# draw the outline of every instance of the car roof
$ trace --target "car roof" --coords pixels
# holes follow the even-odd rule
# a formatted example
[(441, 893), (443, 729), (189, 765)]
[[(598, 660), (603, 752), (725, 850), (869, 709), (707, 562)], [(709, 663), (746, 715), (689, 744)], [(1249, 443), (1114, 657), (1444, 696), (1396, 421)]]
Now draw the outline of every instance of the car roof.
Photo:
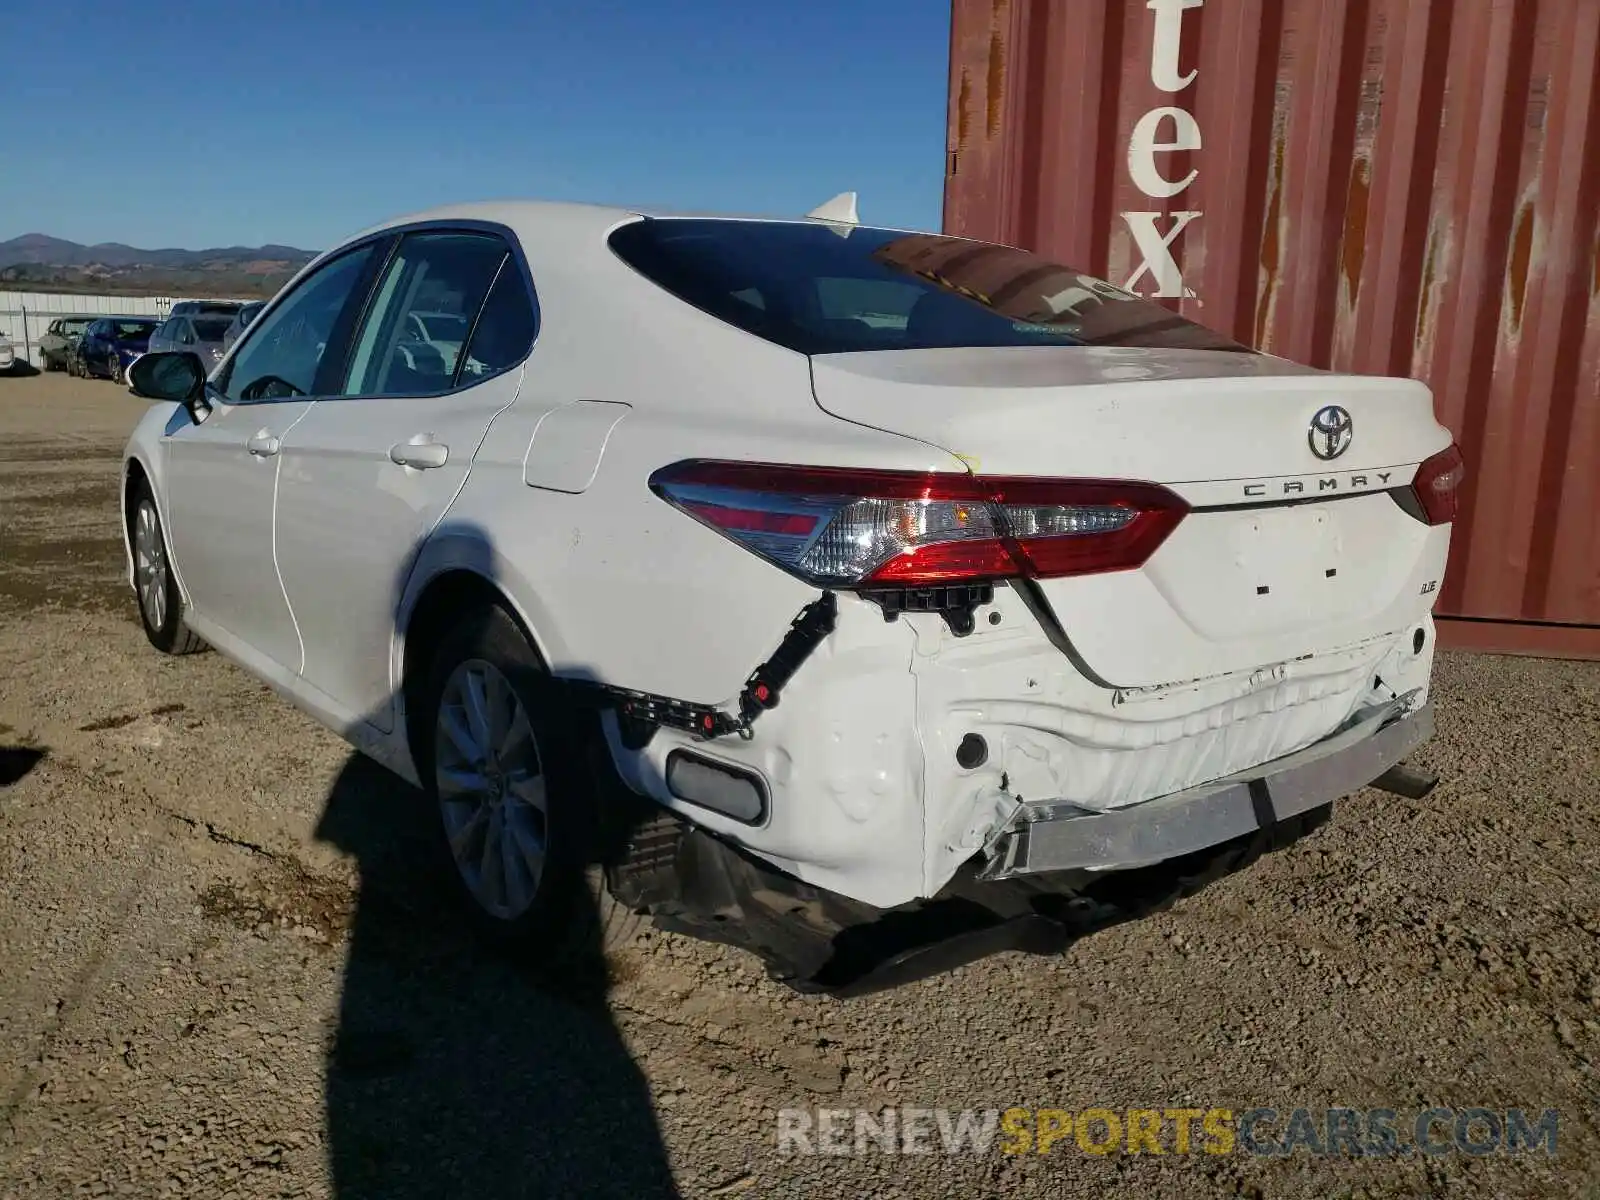
[[(653, 206), (623, 206), (529, 199), (472, 202), (444, 205), (393, 216), (338, 240), (338, 247), (404, 225), (455, 220), (492, 222), (518, 230), (531, 227), (575, 233), (604, 233), (622, 223), (641, 218), (672, 219), (712, 219), (783, 224), (825, 225), (838, 224), (808, 217), (673, 209)], [(862, 223), (866, 227), (889, 229), (896, 227)], [(927, 232), (907, 229), (899, 232)]]
[[(397, 214), (331, 241), (287, 280), (279, 294), (291, 288), (336, 255), (361, 242), (403, 227), (428, 224), (479, 223), (505, 227), (517, 238), (536, 277), (545, 271), (570, 272), (591, 256), (604, 254), (604, 241), (615, 228), (642, 219), (709, 219), (838, 229), (845, 223), (809, 217), (678, 210), (654, 206), (629, 206), (533, 199), (505, 199), (448, 204)], [(932, 232), (859, 222), (859, 227), (906, 234)]]

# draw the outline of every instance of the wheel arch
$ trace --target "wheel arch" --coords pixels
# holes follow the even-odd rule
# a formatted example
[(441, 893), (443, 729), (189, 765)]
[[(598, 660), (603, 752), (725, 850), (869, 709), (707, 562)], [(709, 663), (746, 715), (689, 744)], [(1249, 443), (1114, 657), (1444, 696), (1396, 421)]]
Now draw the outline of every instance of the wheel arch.
[[(397, 626), (395, 677), (400, 705), (400, 727), (419, 771), (423, 768), (419, 759), (422, 692), (435, 651), (461, 613), (480, 607), (497, 606), (507, 613), (540, 662), (548, 671), (553, 660), (548, 640), (540, 637), (527, 605), (518, 601), (517, 593), (527, 594), (523, 588), (508, 586), (501, 570), (485, 570), (481, 563), (462, 562), (458, 545), (454, 554), (435, 553), (431, 567), (418, 566)], [(534, 615), (543, 611), (533, 604)]]

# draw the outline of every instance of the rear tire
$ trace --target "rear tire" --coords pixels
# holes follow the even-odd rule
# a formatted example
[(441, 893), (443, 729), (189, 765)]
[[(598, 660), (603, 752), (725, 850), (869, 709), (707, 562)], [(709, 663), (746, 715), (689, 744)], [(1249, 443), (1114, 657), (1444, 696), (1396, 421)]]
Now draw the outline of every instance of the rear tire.
[(172, 572), (159, 511), (148, 482), (141, 480), (136, 486), (128, 518), (130, 544), (133, 550), (136, 601), (146, 637), (155, 648), (169, 655), (191, 654), (205, 648), (205, 643), (184, 624), (182, 600)]
[(509, 613), (496, 605), (468, 614), (444, 637), (435, 655), (420, 704), (417, 770), (435, 810), (438, 852), (480, 931), (493, 943), (526, 952), (545, 965), (590, 966), (635, 940), (649, 920), (618, 903), (606, 888), (600, 868), (593, 864), (601, 839), (601, 800), (586, 769), (587, 715), (562, 704), (551, 688), (549, 674)]

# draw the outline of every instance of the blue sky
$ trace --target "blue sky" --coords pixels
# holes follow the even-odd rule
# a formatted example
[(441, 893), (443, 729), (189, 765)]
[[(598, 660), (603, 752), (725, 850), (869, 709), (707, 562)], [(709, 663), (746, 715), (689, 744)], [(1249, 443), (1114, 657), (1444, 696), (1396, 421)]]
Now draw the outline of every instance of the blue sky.
[(144, 4), (10, 0), (0, 91), (0, 240), (35, 230), (82, 242), (119, 241), (143, 247), (284, 243), (316, 250), (381, 218), (438, 203), (515, 196), (796, 215), (843, 190), (857, 189), (862, 220), (937, 230), (941, 211), (949, 9), (941, 0), (386, 0), (270, 0), (266, 3)]

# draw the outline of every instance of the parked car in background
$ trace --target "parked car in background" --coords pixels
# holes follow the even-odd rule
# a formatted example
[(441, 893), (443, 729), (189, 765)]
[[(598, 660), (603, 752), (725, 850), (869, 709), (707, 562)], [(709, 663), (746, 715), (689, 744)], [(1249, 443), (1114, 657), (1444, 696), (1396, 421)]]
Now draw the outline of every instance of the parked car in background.
[[(87, 333), (88, 325), (77, 336), (67, 339), (64, 353), (66, 370), (69, 375), (76, 378), (85, 377), (81, 354), (84, 338)], [(90, 317), (89, 323), (93, 323), (94, 318)]]
[(265, 306), (267, 301), (255, 301), (243, 305), (233, 318), (224, 336), (222, 346), (224, 355), (228, 350)]
[(220, 362), (224, 352), (223, 337), (230, 327), (231, 315), (199, 313), (194, 315), (171, 315), (150, 337), (148, 352), (189, 351), (197, 354), (208, 372)]
[(17, 355), (14, 345), (4, 334), (0, 334), (0, 372), (9, 373), (14, 369), (17, 361)]
[[(1154, 302), (1023, 249), (841, 221), (689, 218), (569, 204), (489, 203), (441, 209), (371, 227), (304, 267), (208, 378), (188, 354), (146, 355), (131, 372), (132, 389), (155, 402), (127, 442), (121, 497), (126, 573), (150, 644), (171, 655), (211, 645), (431, 797), (436, 842), (486, 927), (558, 957), (601, 915), (607, 939), (637, 914), (754, 952), (796, 986), (872, 986), (1012, 947), (1057, 953), (1094, 922), (1145, 912), (1304, 834), (1366, 784), (1419, 799), (1435, 781), (1401, 764), (1432, 732), (1433, 607), (1447, 559), (1463, 461), (1423, 382), (1324, 371), (1253, 351)], [(432, 339), (437, 311), (461, 317), (471, 334), (447, 357)]]
[(39, 343), (42, 360), (42, 366), (45, 371), (64, 371), (69, 369), (70, 360), (78, 342), (89, 324), (96, 318), (91, 315), (56, 318), (51, 322)]
[(80, 374), (89, 377), (103, 377), (122, 383), (127, 367), (136, 359), (148, 351), (150, 337), (161, 323), (158, 318), (146, 316), (108, 316), (95, 319), (87, 328), (80, 343), (77, 358)]
[(243, 305), (243, 301), (217, 300), (188, 300), (174, 303), (168, 311), (168, 316), (220, 316), (230, 320)]
[(431, 346), (447, 361), (454, 361), (469, 332), (469, 319), (464, 316), (443, 312), (412, 312), (408, 317), (405, 329), (405, 340), (421, 345)]

